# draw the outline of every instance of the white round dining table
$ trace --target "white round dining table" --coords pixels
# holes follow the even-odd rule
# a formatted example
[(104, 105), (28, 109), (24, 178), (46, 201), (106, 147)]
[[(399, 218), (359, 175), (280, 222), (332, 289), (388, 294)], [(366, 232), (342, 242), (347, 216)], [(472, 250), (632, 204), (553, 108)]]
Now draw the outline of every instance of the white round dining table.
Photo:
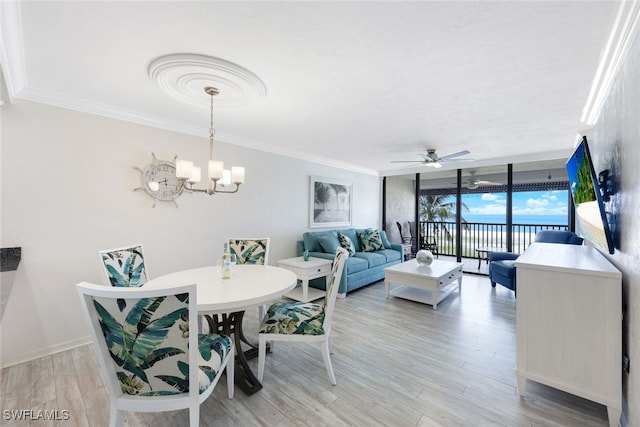
[[(248, 309), (277, 300), (296, 286), (297, 278), (293, 272), (280, 267), (259, 265), (248, 265), (234, 265), (231, 270), (231, 279), (222, 279), (218, 266), (204, 267), (180, 271), (160, 276), (145, 283), (144, 287), (165, 287), (195, 283), (197, 287), (197, 298), (198, 314), (204, 316), (208, 323), (211, 332), (234, 336), (237, 352), (235, 362), (235, 384), (247, 394), (252, 394), (263, 388), (247, 362), (247, 357), (255, 357), (257, 353), (257, 346), (248, 342), (244, 335), (242, 327), (244, 312)], [(249, 346), (245, 351), (242, 347), (243, 342)]]
[(184, 284), (197, 284), (198, 314), (217, 314), (243, 311), (278, 299), (297, 285), (297, 276), (289, 270), (279, 267), (264, 265), (251, 265), (243, 264), (233, 266), (231, 272), (231, 278), (223, 280), (217, 266), (210, 266), (180, 271), (164, 275), (148, 281), (144, 286), (151, 287), (174, 286)]

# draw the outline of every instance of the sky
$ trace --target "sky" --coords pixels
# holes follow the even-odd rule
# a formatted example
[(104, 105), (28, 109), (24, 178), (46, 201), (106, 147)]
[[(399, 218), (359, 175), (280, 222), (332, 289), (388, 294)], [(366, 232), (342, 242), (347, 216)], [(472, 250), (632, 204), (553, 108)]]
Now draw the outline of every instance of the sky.
[[(568, 212), (568, 192), (566, 190), (554, 191), (513, 192), (513, 216), (536, 215), (562, 215), (566, 216)], [(469, 213), (473, 215), (506, 215), (506, 193), (485, 193), (483, 194), (467, 194), (463, 195), (463, 201), (469, 209)]]

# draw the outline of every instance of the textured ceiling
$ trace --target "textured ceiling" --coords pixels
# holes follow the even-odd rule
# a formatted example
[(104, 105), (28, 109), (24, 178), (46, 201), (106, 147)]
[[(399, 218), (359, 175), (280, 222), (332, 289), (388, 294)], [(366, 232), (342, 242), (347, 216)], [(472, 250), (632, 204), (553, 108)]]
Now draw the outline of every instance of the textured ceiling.
[[(434, 169), (393, 164), (389, 161), (419, 159), (418, 154), (434, 147), (440, 156), (468, 149), (474, 162), (462, 164), (466, 168), (567, 157), (583, 125), (580, 120), (598, 64), (614, 21), (618, 3), (590, 1), (356, 2), (157, 2), (153, 1), (91, 2), (18, 2), (17, 13), (5, 14), (3, 33), (22, 57), (22, 63), (2, 67), (12, 96), (125, 119), (202, 136), (205, 144), (210, 117), (207, 102), (198, 105), (170, 97), (149, 74), (149, 65), (162, 56), (185, 53), (215, 57), (240, 65), (259, 77), (267, 91), (251, 105), (216, 107), (216, 135), (218, 140), (307, 159), (346, 165), (360, 171), (390, 175)], [(19, 25), (6, 25), (13, 15), (19, 17)]]

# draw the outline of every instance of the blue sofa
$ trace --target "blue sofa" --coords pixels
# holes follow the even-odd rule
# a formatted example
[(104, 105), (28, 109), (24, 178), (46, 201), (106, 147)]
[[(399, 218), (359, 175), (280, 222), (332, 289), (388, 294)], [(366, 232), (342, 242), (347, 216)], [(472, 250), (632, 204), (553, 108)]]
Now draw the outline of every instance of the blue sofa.
[[(304, 232), (302, 241), (298, 241), (298, 252), (301, 256), (305, 250), (309, 250), (309, 256), (333, 260), (336, 248), (340, 245), (338, 233), (345, 235), (354, 243), (355, 254), (347, 259), (343, 272), (338, 292), (340, 297), (345, 297), (348, 292), (378, 281), (384, 278), (384, 268), (401, 263), (403, 259), (403, 247), (399, 244), (393, 244), (388, 241), (386, 234), (383, 230), (379, 231), (383, 247), (380, 251), (364, 252), (358, 234), (372, 229), (357, 229), (351, 228), (334, 230), (313, 232)], [(325, 278), (310, 280), (310, 286), (324, 290), (326, 286)]]

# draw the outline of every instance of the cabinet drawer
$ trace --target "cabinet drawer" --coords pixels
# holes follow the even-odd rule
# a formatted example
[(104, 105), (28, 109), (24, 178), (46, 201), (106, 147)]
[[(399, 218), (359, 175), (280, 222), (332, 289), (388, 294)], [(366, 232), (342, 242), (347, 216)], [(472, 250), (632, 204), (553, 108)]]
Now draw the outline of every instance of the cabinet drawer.
[(310, 269), (309, 270), (309, 275), (329, 274), (328, 273), (330, 272), (331, 268), (331, 264), (327, 264), (316, 268)]
[(440, 279), (439, 282), (439, 286), (443, 286), (447, 285), (457, 279), (463, 274), (462, 267), (459, 267), (459, 268), (451, 272), (446, 276)]

